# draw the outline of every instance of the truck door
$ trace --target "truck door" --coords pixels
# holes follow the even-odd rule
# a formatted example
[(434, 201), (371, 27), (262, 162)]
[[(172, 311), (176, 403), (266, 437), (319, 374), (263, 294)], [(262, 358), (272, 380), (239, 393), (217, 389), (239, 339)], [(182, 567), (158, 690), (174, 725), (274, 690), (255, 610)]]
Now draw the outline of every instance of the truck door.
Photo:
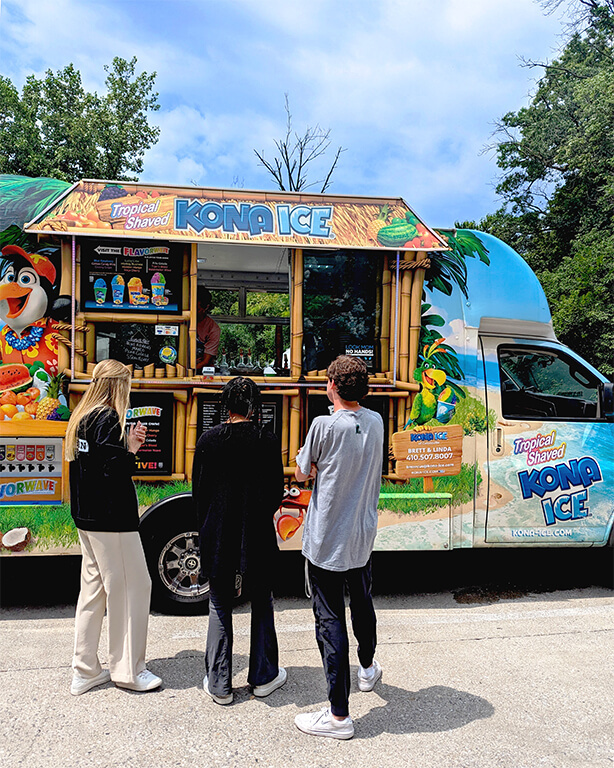
[(496, 427), (490, 434), (487, 460), (489, 487), (485, 542), (524, 544), (606, 543), (611, 525), (614, 507), (613, 469), (614, 426), (599, 415), (598, 386), (601, 380), (597, 373), (568, 350), (554, 342), (531, 341), (527, 342), (485, 336), (480, 338), (484, 362), (488, 404), (497, 414)]

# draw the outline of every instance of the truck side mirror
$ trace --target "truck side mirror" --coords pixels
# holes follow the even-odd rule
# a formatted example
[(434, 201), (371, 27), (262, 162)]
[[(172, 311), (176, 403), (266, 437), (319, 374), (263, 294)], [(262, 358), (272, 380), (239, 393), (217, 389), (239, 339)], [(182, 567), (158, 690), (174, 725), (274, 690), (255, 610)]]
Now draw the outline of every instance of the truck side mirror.
[(614, 417), (614, 384), (612, 383), (608, 382), (599, 384), (599, 395), (600, 413), (601, 417), (610, 420)]

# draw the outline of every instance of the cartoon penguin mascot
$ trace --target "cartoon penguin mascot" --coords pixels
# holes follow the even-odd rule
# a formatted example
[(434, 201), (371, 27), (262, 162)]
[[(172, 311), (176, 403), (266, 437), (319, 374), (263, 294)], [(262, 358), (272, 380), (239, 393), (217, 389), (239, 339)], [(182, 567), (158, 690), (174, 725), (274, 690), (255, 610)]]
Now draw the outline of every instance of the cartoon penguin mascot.
[[(44, 251), (30, 255), (17, 245), (9, 245), (2, 248), (0, 264), (0, 321), (4, 324), (0, 332), (0, 355), (2, 364), (21, 363), (30, 365), (38, 361), (42, 363), (49, 374), (53, 376), (58, 373), (58, 343), (55, 328), (56, 321), (52, 316), (57, 297), (56, 268)], [(66, 303), (60, 298), (60, 304)]]

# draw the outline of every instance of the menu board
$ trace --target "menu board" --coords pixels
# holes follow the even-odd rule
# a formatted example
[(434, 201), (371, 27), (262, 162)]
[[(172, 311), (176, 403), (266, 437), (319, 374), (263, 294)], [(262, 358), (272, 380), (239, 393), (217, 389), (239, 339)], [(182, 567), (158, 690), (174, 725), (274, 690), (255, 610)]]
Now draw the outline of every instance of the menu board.
[(130, 407), (127, 414), (126, 426), (140, 422), (147, 427), (147, 438), (136, 456), (136, 475), (171, 475), (173, 470), (173, 453), (174, 397), (172, 393), (150, 392), (132, 392), (130, 398)]
[(103, 240), (88, 238), (81, 243), (81, 306), (86, 311), (117, 312), (176, 313), (181, 312), (182, 262), (183, 246), (173, 244)]
[(161, 366), (168, 364), (173, 365), (177, 362), (179, 330), (179, 325), (160, 325), (149, 323), (98, 323), (96, 327), (96, 357), (98, 361), (109, 358), (118, 360), (127, 365), (133, 364), (138, 368), (142, 368), (150, 364)]
[[(197, 428), (197, 435), (199, 436), (204, 432), (228, 419), (228, 413), (226, 409), (222, 409), (219, 395), (212, 395), (202, 394), (197, 396), (198, 407)], [(281, 397), (265, 399), (262, 404), (263, 418), (263, 423), (267, 425), (280, 439), (281, 437)]]
[(40, 437), (18, 438), (0, 439), (0, 505), (39, 504), (60, 504), (62, 499), (62, 438), (44, 438)]

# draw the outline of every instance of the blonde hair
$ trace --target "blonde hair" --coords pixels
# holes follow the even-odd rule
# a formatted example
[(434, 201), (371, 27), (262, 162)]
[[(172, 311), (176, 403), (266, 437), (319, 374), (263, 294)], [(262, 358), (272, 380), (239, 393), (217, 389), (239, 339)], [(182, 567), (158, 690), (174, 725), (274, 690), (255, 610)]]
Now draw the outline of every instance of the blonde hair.
[(130, 370), (122, 363), (111, 358), (100, 362), (95, 367), (92, 374), (92, 382), (71, 415), (66, 432), (65, 454), (68, 461), (74, 460), (77, 455), (78, 433), (81, 422), (92, 413), (107, 407), (111, 408), (117, 412), (120, 422), (122, 439), (125, 433), (126, 414), (129, 403), (131, 375)]

